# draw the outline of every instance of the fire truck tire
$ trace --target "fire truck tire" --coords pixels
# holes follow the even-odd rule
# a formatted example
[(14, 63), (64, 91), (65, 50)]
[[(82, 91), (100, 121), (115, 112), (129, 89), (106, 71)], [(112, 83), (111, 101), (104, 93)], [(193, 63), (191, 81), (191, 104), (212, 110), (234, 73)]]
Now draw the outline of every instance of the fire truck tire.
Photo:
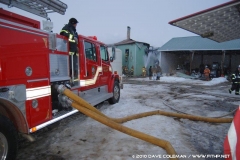
[[(17, 152), (18, 148), (18, 135), (16, 130), (13, 124), (9, 119), (4, 116), (0, 115), (0, 159), (3, 160), (12, 160), (16, 159)], [(6, 159), (3, 158), (6, 157)]]
[(115, 81), (114, 83), (113, 90), (113, 96), (109, 99), (108, 100), (109, 103), (112, 104), (118, 103), (120, 98), (120, 89), (119, 82)]

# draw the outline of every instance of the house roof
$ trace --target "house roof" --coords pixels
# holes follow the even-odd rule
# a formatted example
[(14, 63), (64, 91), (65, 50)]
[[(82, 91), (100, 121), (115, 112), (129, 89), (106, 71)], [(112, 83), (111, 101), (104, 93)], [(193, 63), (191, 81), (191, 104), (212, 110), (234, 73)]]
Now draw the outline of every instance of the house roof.
[(232, 0), (232, 1), (213, 7), (184, 17), (174, 20), (168, 23), (170, 24), (189, 31), (199, 35), (213, 40), (218, 42), (222, 42), (240, 38), (240, 1), (238, 0)]
[(143, 43), (143, 44), (148, 46), (149, 48), (150, 45), (148, 43), (136, 41), (132, 39), (128, 39), (121, 41), (114, 44), (114, 45), (119, 46), (120, 45), (124, 45), (136, 43)]
[(157, 50), (160, 51), (190, 51), (188, 50), (195, 51), (214, 50), (240, 50), (240, 39), (233, 40), (225, 42), (219, 43), (212, 40), (205, 38), (200, 37), (202, 36), (193, 36), (189, 37), (181, 37), (173, 38), (166, 43), (161, 47)]

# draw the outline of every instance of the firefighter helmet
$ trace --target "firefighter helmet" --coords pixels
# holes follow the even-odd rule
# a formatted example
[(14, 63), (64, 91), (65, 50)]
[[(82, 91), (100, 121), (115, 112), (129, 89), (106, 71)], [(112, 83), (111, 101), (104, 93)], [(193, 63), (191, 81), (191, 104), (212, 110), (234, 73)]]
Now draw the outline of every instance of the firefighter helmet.
[(207, 64), (205, 67), (206, 68), (208, 68)]
[(77, 24), (78, 23), (77, 19), (73, 18), (70, 18), (69, 21), (69, 23), (73, 24)]

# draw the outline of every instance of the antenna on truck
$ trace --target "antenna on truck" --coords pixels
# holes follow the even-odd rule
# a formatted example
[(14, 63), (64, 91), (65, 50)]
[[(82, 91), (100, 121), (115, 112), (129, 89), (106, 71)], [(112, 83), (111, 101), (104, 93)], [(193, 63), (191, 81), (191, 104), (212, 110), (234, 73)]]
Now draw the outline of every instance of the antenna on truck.
[(63, 15), (65, 14), (67, 8), (67, 4), (64, 3), (59, 0), (0, 0), (0, 4), (1, 3), (8, 5), (9, 8), (14, 7), (21, 9), (39, 16), (44, 18), (49, 19), (48, 14), (48, 13), (52, 13), (56, 12)]

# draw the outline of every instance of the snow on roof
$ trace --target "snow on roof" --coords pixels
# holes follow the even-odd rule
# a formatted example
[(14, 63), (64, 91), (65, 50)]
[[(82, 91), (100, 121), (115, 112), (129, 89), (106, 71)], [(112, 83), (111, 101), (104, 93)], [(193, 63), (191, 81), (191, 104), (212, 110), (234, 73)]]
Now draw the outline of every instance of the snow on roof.
[(143, 44), (148, 46), (149, 48), (150, 45), (148, 43), (136, 41), (132, 39), (128, 39), (121, 41), (114, 44), (115, 45), (117, 46), (122, 45), (130, 44), (137, 43), (143, 43)]

